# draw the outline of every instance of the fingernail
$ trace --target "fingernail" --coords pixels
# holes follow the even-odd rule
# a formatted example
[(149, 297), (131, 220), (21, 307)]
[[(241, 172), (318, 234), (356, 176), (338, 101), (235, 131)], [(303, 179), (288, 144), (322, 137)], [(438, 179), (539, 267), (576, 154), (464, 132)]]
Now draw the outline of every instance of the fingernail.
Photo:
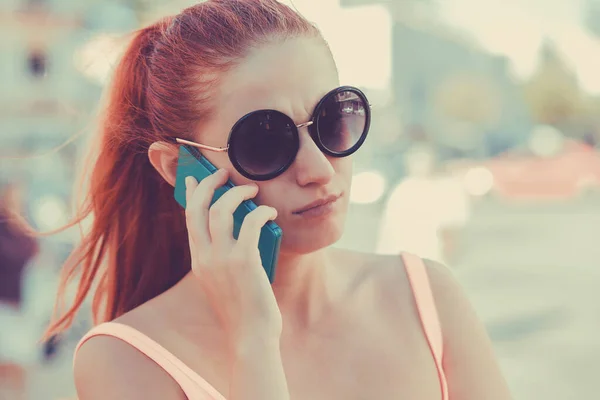
[(192, 183), (194, 178), (190, 176), (187, 176), (185, 179), (185, 183), (186, 189), (189, 188)]

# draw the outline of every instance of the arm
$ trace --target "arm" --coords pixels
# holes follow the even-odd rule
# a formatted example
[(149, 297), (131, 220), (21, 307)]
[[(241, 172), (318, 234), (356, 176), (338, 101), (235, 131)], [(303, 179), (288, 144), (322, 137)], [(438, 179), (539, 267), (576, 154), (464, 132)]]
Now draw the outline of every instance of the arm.
[(157, 365), (137, 350), (116, 338), (102, 336), (98, 336), (90, 339), (82, 345), (76, 356), (74, 367), (75, 384), (79, 400), (96, 400), (117, 399), (140, 400), (184, 400), (185, 396), (177, 383)]
[(450, 270), (443, 265), (430, 261), (426, 261), (427, 269), (440, 320), (444, 342), (444, 350), (443, 365), (448, 383), (450, 400), (510, 400), (511, 396), (507, 384), (502, 375), (494, 354), (491, 342), (484, 327), (467, 298), (464, 292)]

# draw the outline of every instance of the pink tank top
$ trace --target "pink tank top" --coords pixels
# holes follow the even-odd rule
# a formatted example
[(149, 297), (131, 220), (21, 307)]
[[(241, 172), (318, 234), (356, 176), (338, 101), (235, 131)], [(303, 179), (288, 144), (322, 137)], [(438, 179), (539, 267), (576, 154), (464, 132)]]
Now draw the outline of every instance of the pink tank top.
[[(75, 353), (89, 338), (100, 335), (113, 336), (131, 345), (151, 359), (162, 368), (178, 383), (189, 400), (226, 400), (224, 396), (221, 394), (204, 379), (163, 347), (137, 330), (123, 324), (112, 322), (106, 322), (91, 329), (81, 340), (77, 346)], [(432, 353), (437, 368), (442, 394), (442, 400), (448, 400), (448, 392), (446, 379), (442, 366), (443, 344), (441, 330), (433, 296), (424, 264), (419, 257), (403, 252), (402, 257), (414, 296), (417, 310), (420, 317), (424, 333)]]

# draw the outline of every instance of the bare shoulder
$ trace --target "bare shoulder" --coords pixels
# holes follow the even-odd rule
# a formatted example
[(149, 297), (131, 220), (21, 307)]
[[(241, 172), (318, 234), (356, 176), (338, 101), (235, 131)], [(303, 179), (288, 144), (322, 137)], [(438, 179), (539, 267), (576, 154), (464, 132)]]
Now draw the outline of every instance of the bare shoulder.
[(456, 278), (453, 271), (445, 265), (439, 262), (427, 259), (423, 259), (423, 261), (432, 290), (435, 298), (464, 292), (459, 282)]
[[(157, 364), (137, 349), (119, 338), (103, 335), (98, 335), (87, 339), (79, 349), (75, 357), (74, 370), (74, 378), (79, 400), (91, 400), (113, 398), (149, 400), (157, 399), (182, 399), (186, 397), (177, 383)], [(142, 331), (140, 324), (146, 311), (143, 307), (139, 307), (120, 317), (115, 321)]]
[[(424, 260), (440, 322), (444, 344), (444, 351), (443, 364), (449, 387), (450, 398), (458, 398), (467, 400), (484, 398), (498, 400), (510, 400), (511, 396), (508, 386), (499, 367), (493, 347), (485, 326), (478, 316), (467, 295), (452, 271), (442, 264), (428, 260)], [(472, 376), (480, 376), (478, 380), (473, 380)]]
[(424, 259), (423, 261), (426, 269), (431, 289), (442, 325), (455, 322), (467, 316), (475, 316), (474, 310), (469, 301), (467, 294), (452, 270), (445, 265), (436, 261)]
[[(490, 340), (484, 325), (476, 313), (465, 291), (452, 270), (441, 263), (425, 259), (423, 261), (440, 322), (444, 346), (443, 367), (448, 383), (450, 398), (469, 400), (481, 399), (510, 400), (511, 396), (507, 384), (502, 375)], [(387, 289), (395, 285), (399, 288), (394, 294), (403, 305), (412, 294), (402, 256), (362, 255), (362, 269), (369, 272), (365, 275), (373, 277), (372, 282), (376, 282), (378, 288)], [(472, 376), (479, 376), (479, 379), (473, 380)], [(386, 296), (389, 300), (392, 296)]]
[[(338, 250), (337, 259), (343, 264), (344, 270), (349, 272), (349, 278), (354, 280), (354, 288), (365, 284), (376, 285), (384, 293), (390, 293), (396, 297), (400, 296), (402, 301), (411, 301), (413, 295), (403, 258), (401, 254), (393, 255), (388, 255), (358, 252), (350, 250)], [(429, 282), (440, 317), (445, 316), (451, 316), (443, 319), (452, 319), (453, 314), (461, 312), (468, 304), (464, 291), (450, 268), (436, 261), (423, 259), (423, 261)]]
[(74, 366), (74, 375), (78, 398), (82, 400), (89, 400), (115, 398), (148, 400), (157, 399), (181, 399), (185, 398), (178, 384), (157, 365), (136, 349), (117, 338), (106, 336), (96, 336), (87, 340), (81, 347), (76, 356)]
[[(405, 271), (404, 259), (400, 253), (391, 255), (362, 252), (346, 249), (341, 249), (337, 248), (332, 251), (338, 262), (344, 266), (344, 268), (349, 268), (352, 272), (364, 274), (372, 274), (378, 277), (384, 277), (388, 274), (397, 274)], [(431, 283), (440, 289), (456, 286), (457, 282), (452, 271), (446, 266), (433, 260), (423, 259), (426, 270)]]
[[(456, 331), (457, 327), (469, 326), (481, 333), (482, 325), (479, 321), (465, 291), (452, 270), (443, 264), (432, 260), (422, 259), (431, 292), (433, 297), (444, 336), (448, 339), (452, 339), (455, 334), (464, 335), (464, 332)], [(362, 271), (360, 275), (367, 277), (381, 289), (387, 289), (392, 290), (394, 296), (402, 295), (402, 301), (414, 297), (404, 262), (404, 258), (400, 255), (386, 255), (353, 253), (350, 257), (357, 260), (357, 270)]]
[[(463, 314), (468, 308), (468, 314), (473, 314), (473, 311), (462, 286), (452, 270), (445, 265), (439, 262), (427, 259), (421, 259), (423, 263), (428, 280), (430, 288), (442, 326), (448, 322), (455, 322), (458, 314)], [(387, 258), (389, 264), (388, 268), (402, 270), (405, 280), (408, 281), (408, 277), (403, 257), (397, 256), (391, 259)]]

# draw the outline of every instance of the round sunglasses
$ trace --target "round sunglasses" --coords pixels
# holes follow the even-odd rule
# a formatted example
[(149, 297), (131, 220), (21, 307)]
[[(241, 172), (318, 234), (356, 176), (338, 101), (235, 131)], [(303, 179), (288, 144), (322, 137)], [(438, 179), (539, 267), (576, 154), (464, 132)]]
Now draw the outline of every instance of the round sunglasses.
[(346, 157), (357, 151), (364, 142), (369, 131), (371, 115), (371, 107), (364, 93), (356, 87), (342, 86), (327, 93), (318, 103), (314, 110), (310, 121), (297, 125), (289, 116), (277, 110), (256, 110), (245, 115), (237, 121), (231, 129), (226, 147), (213, 147), (178, 138), (175, 139), (177, 143), (215, 152), (227, 152), (232, 164), (240, 174), (251, 180), (260, 181), (272, 179), (282, 174), (292, 165), (299, 150), (299, 128), (307, 127), (313, 140), (324, 154), (334, 157)]

